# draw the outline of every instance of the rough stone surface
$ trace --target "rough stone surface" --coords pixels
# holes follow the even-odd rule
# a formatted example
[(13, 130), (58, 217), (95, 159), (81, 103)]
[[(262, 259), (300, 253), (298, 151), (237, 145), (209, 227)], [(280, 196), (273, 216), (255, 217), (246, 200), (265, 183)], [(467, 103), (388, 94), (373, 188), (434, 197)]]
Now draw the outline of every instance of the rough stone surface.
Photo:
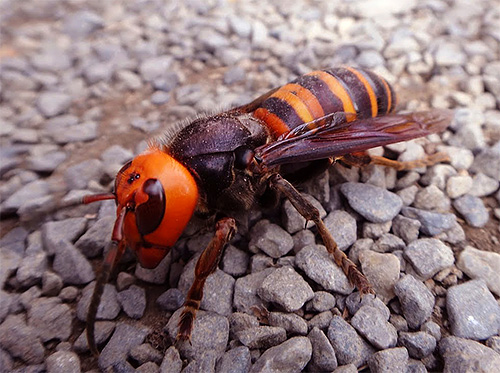
[(359, 258), (362, 271), (372, 285), (376, 293), (384, 302), (388, 302), (395, 296), (394, 291), (394, 286), (399, 279), (400, 267), (400, 261), (394, 254), (386, 254), (374, 252), (370, 250), (365, 250), (360, 253)]
[(250, 241), (249, 246), (251, 251), (253, 247), (261, 250), (273, 258), (278, 258), (288, 253), (293, 247), (293, 239), (284, 229), (274, 224), (270, 224), (269, 221), (261, 221), (252, 228), (251, 236), (256, 237)]
[(376, 372), (399, 372), (406, 371), (407, 366), (409, 357), (408, 352), (405, 347), (398, 347), (376, 352), (371, 357), (368, 363), (370, 370)]
[(397, 332), (394, 326), (388, 322), (384, 314), (376, 308), (369, 305), (365, 305), (358, 310), (351, 320), (351, 325), (375, 347), (379, 349), (387, 349), (395, 346), (397, 341)]
[(29, 310), (28, 311), (28, 324), (32, 327), (43, 342), (46, 342), (53, 339), (64, 341), (68, 339), (72, 331), (72, 313), (70, 307), (65, 304), (61, 304), (60, 298), (46, 298), (42, 297), (33, 301)]
[(495, 372), (500, 364), (500, 355), (492, 349), (487, 347), (480, 343), (474, 341), (453, 336), (444, 338), (440, 343), (439, 346), (440, 353), (444, 360), (444, 372), (469, 371)]
[(497, 253), (479, 250), (469, 246), (468, 245), (459, 255), (457, 263), (457, 267), (470, 277), (474, 279), (481, 279), (485, 281), (490, 291), (494, 293), (498, 296), (500, 296), (500, 254)]
[(405, 275), (397, 282), (394, 288), (394, 291), (401, 304), (403, 314), (411, 328), (416, 329), (421, 325), (431, 316), (435, 301), (434, 297), (430, 291), (421, 281), (410, 275)]
[(425, 279), (429, 279), (441, 270), (453, 265), (455, 259), (451, 249), (439, 240), (435, 239), (419, 239), (409, 244), (404, 251), (405, 258), (407, 258), (419, 275)]
[(143, 316), (146, 306), (146, 295), (144, 289), (133, 284), (131, 287), (118, 293), (117, 298), (123, 309), (126, 314), (130, 317), (135, 319), (139, 319)]
[(19, 358), (28, 364), (38, 364), (43, 362), (45, 350), (33, 327), (29, 326), (26, 324), (22, 315), (9, 315), (6, 319), (0, 326), (0, 347), (6, 350), (14, 357)]
[(337, 361), (334, 350), (328, 339), (322, 330), (317, 328), (313, 328), (308, 335), (309, 340), (311, 341), (312, 347), (312, 357), (311, 361), (309, 365), (309, 369), (315, 371), (331, 371), (338, 367)]
[(427, 333), (423, 332), (417, 332), (413, 333), (409, 332), (400, 332), (398, 340), (399, 344), (407, 349), (410, 357), (416, 359), (421, 359), (429, 355), (435, 350), (436, 346), (436, 339), (431, 335)]
[(489, 214), (480, 198), (469, 194), (467, 194), (453, 201), (453, 205), (457, 210), (466, 220), (468, 224), (474, 227), (483, 227), (487, 222), (489, 218)]
[(307, 364), (310, 360), (312, 355), (312, 347), (311, 343), (307, 337), (294, 337), (279, 345), (266, 350), (254, 364), (250, 370), (251, 373), (261, 372), (265, 369), (270, 371), (289, 372), (294, 372), (301, 371)]
[(237, 333), (237, 337), (240, 342), (244, 345), (251, 349), (266, 349), (279, 344), (286, 340), (286, 333), (285, 329), (280, 327), (266, 326), (258, 326), (256, 327), (248, 328), (241, 331)]
[(46, 358), (47, 372), (54, 373), (59, 372), (78, 373), (81, 371), (80, 360), (77, 354), (73, 352), (69, 351), (58, 351)]
[(251, 356), (248, 347), (244, 346), (240, 346), (232, 349), (226, 352), (218, 362), (216, 369), (217, 372), (226, 373), (232, 372), (237, 373), (245, 373), (249, 371), (251, 366)]

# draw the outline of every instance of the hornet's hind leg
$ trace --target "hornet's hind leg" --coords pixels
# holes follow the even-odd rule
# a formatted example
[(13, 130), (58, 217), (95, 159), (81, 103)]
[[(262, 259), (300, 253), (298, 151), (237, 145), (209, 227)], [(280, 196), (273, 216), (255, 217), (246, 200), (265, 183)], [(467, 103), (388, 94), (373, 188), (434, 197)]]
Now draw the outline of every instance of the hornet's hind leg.
[(209, 275), (213, 273), (217, 268), (226, 244), (232, 239), (236, 231), (236, 224), (234, 219), (230, 218), (223, 218), (217, 222), (215, 235), (207, 247), (202, 253), (195, 267), (195, 279), (187, 295), (180, 318), (177, 340), (189, 340), (192, 332), (196, 313), (199, 309), (203, 294), (203, 289), (205, 282)]
[(361, 295), (370, 293), (374, 293), (371, 285), (365, 276), (359, 270), (355, 264), (340, 250), (331, 234), (320, 217), (319, 211), (300, 194), (288, 181), (284, 179), (278, 174), (273, 174), (270, 179), (270, 185), (277, 190), (284, 194), (298, 211), (306, 220), (310, 220), (314, 222), (328, 251), (333, 257), (336, 263), (344, 272), (352, 284), (357, 287)]

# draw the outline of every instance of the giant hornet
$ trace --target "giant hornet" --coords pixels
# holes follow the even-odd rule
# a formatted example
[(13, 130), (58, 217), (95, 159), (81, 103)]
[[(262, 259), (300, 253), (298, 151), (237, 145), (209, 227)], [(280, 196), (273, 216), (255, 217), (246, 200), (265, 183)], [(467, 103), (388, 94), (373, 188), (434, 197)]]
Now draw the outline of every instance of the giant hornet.
[(306, 220), (313, 221), (329, 253), (362, 295), (373, 292), (371, 285), (350, 259), (339, 249), (316, 209), (290, 183), (303, 181), (324, 170), (332, 163), (340, 160), (348, 165), (361, 166), (369, 164), (383, 165), (401, 170), (433, 164), (445, 158), (440, 152), (419, 161), (401, 162), (367, 154), (366, 149), (408, 140), (444, 130), (451, 121), (452, 114), (444, 109), (393, 115), (396, 104), (395, 92), (386, 80), (370, 71), (348, 67), (310, 72), (281, 87), (272, 90), (246, 105), (215, 115), (194, 120), (167, 138), (157, 140), (144, 152), (125, 164), (117, 174), (113, 192), (83, 197), (80, 204), (109, 199), (116, 200), (117, 215), (107, 253), (93, 293), (87, 320), (87, 336), (91, 352), (98, 354), (94, 338), (94, 322), (105, 283), (127, 247), (133, 249), (142, 267), (155, 268), (179, 238), (193, 215), (199, 213), (216, 217), (215, 235), (198, 260), (195, 270), (195, 279), (187, 295), (179, 323), (177, 340), (189, 340), (207, 277), (216, 270), (225, 247), (236, 232), (235, 214), (259, 205), (277, 203), (281, 194), (287, 198)]

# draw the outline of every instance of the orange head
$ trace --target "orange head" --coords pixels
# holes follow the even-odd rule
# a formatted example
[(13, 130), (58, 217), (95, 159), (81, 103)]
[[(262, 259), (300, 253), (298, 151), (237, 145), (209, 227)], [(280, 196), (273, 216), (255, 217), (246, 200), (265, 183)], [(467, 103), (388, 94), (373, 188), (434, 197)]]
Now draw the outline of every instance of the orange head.
[(164, 152), (156, 148), (150, 148), (123, 166), (117, 175), (115, 182), (115, 193), (117, 204), (117, 216), (125, 208), (122, 233), (126, 242), (136, 253), (140, 264), (147, 268), (153, 268), (157, 266), (180, 236), (191, 218), (195, 209), (198, 199), (198, 187), (193, 177), (186, 167)]

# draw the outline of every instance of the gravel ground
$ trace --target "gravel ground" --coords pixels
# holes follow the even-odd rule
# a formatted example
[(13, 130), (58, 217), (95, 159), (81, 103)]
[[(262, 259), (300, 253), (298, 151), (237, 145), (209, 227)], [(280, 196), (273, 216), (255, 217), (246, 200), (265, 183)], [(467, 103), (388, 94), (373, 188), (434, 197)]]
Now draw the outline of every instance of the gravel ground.
[[(1, 4), (0, 198), (3, 221), (0, 248), (0, 370), (30, 372), (116, 371), (165, 372), (355, 371), (362, 368), (376, 372), (474, 371), (497, 372), (500, 368), (500, 207), (500, 6), (497, 0), (471, 1), (293, 1), (279, 6), (248, 1), (70, 0), (3, 0)], [(212, 234), (207, 224), (193, 224), (156, 271), (139, 268), (129, 254), (104, 293), (96, 335), (103, 351), (98, 360), (90, 355), (82, 331), (93, 282), (114, 218), (113, 203), (76, 207), (41, 217), (35, 213), (44, 205), (90, 192), (107, 190), (121, 165), (146, 146), (145, 139), (161, 133), (178, 120), (242, 104), (304, 72), (340, 64), (371, 68), (392, 82), (400, 94), (400, 110), (418, 110), (434, 107), (455, 108), (455, 120), (444, 134), (386, 147), (386, 154), (401, 160), (415, 159), (435, 150), (449, 152), (451, 163), (399, 173), (376, 166), (358, 170), (337, 165), (301, 189), (324, 210), (325, 222), (341, 246), (371, 280), (379, 296), (361, 300), (308, 227), (286, 201), (280, 211), (250, 213), (248, 227), (243, 226), (222, 259), (220, 269), (208, 279), (191, 344), (172, 344), (179, 308), (192, 281), (195, 261)]]

